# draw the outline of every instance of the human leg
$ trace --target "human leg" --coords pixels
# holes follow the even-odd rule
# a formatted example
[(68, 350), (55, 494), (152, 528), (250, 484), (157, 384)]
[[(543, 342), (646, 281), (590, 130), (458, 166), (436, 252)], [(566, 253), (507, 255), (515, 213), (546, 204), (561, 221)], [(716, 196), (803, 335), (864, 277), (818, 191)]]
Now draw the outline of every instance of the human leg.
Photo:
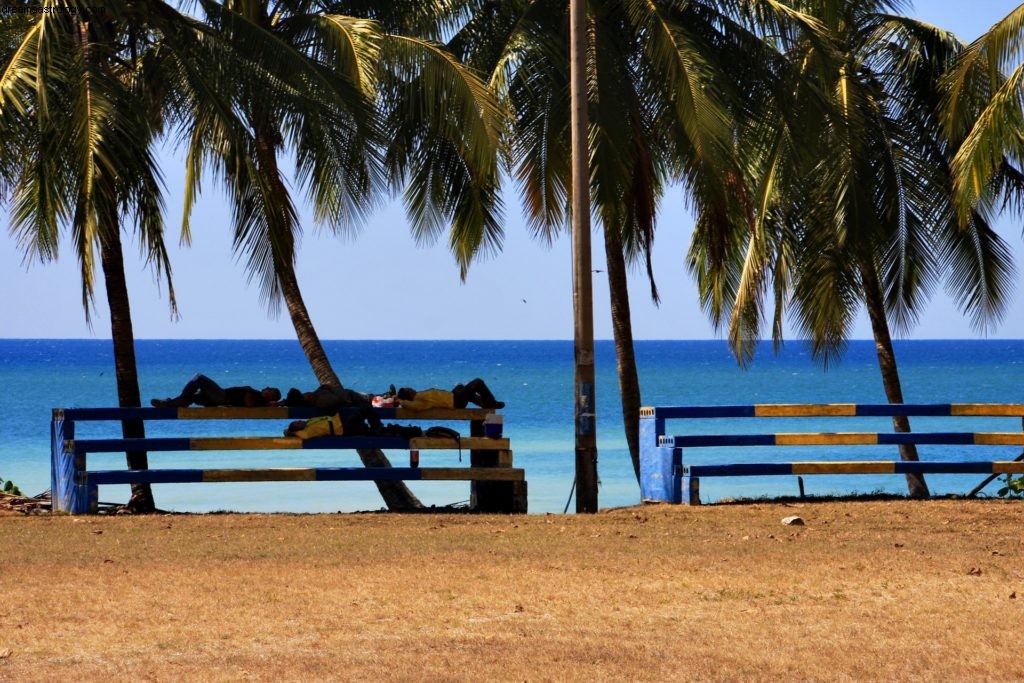
[(183, 405), (188, 405), (193, 402), (203, 406), (215, 406), (224, 405), (226, 401), (226, 396), (225, 391), (218, 383), (202, 374), (197, 374), (190, 381), (182, 395), (189, 401)]
[(461, 394), (466, 398), (467, 402), (471, 402), (484, 408), (503, 408), (505, 404), (501, 401), (497, 401), (493, 394), (482, 379), (476, 378), (465, 385), (459, 385), (455, 388), (461, 388)]
[(157, 407), (185, 407), (190, 405), (194, 402), (206, 406), (222, 405), (225, 396), (224, 391), (216, 382), (202, 374), (197, 374), (186, 383), (178, 397), (164, 399), (152, 399), (151, 404)]
[(453, 401), (453, 407), (457, 409), (465, 408), (472, 399), (472, 392), (468, 390), (463, 384), (458, 384), (452, 389)]

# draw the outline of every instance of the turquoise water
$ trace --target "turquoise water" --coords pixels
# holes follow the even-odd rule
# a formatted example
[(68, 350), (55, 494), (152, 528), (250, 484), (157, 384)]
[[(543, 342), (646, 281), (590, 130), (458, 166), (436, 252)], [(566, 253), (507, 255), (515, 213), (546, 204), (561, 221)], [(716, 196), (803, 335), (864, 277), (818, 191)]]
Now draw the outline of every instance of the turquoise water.
[[(380, 391), (389, 384), (448, 387), (479, 375), (506, 401), (505, 434), (511, 438), (516, 465), (526, 469), (531, 513), (562, 512), (573, 482), (572, 343), (567, 341), (454, 342), (337, 341), (324, 344), (344, 384), (363, 391)], [(636, 348), (645, 405), (674, 405), (791, 402), (885, 402), (871, 342), (853, 342), (842, 362), (825, 371), (812, 361), (804, 345), (792, 342), (776, 357), (767, 345), (747, 371), (738, 367), (722, 341), (643, 341)], [(117, 405), (110, 341), (89, 340), (0, 340), (1, 419), (0, 474), (33, 495), (49, 488), (49, 419), (54, 407), (93, 407)], [(194, 372), (203, 372), (223, 384), (312, 388), (317, 384), (296, 341), (176, 341), (146, 340), (136, 344), (143, 399), (173, 395)], [(982, 341), (903, 341), (896, 344), (907, 402), (1024, 402), (1024, 341), (986, 340)], [(305, 512), (370, 510), (382, 507), (372, 483), (315, 483), (159, 485), (153, 489), (161, 508), (187, 511), (232, 510)], [(636, 505), (640, 498), (623, 437), (612, 343), (597, 342), (600, 506)], [(151, 454), (151, 467), (268, 466), (357, 466), (355, 453), (306, 452)], [(687, 462), (892, 457), (891, 447), (862, 447), (851, 449), (750, 448), (746, 452), (705, 450), (687, 453)], [(710, 479), (701, 483), (705, 499), (796, 493), (794, 477)], [(886, 420), (847, 422), (837, 419), (731, 422), (726, 428), (739, 432), (892, 429)], [(901, 476), (804, 477), (808, 494), (905, 491)], [(922, 418), (914, 422), (916, 430), (1017, 431), (1022, 427), (1017, 418), (978, 418), (956, 421)], [(1012, 459), (1021, 453), (1018, 447), (952, 447), (922, 448), (923, 458)], [(413, 482), (410, 487), (427, 504), (446, 505), (468, 499), (467, 482)], [(963, 493), (979, 483), (978, 475), (929, 476), (932, 493)], [(234, 424), (234, 434), (274, 434), (284, 427), (272, 421)], [(421, 453), (423, 465), (458, 466), (458, 453)], [(121, 503), (127, 498), (127, 486), (100, 487), (100, 500)], [(82, 437), (116, 436), (116, 425), (80, 427)], [(152, 425), (150, 436), (182, 434), (180, 422)], [(122, 466), (123, 456), (93, 455), (89, 466)], [(217, 434), (225, 423), (190, 423), (193, 433)], [(673, 423), (672, 434), (710, 427)], [(395, 451), (392, 460), (401, 464), (405, 454)]]

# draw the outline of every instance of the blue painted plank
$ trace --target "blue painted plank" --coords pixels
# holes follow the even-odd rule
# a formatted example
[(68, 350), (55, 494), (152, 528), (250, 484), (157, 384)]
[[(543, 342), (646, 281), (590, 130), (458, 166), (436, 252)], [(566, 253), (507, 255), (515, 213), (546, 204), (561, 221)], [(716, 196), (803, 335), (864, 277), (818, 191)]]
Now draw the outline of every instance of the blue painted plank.
[(302, 448), (315, 450), (332, 449), (348, 449), (367, 448), (390, 449), (407, 449), (409, 445), (409, 439), (404, 437), (386, 436), (340, 436), (336, 437), (319, 437), (302, 442)]
[(775, 434), (721, 434), (719, 435), (688, 435), (671, 437), (672, 443), (665, 443), (661, 445), (680, 447), (684, 448), (689, 447), (747, 446), (776, 446)]
[(78, 439), (73, 442), (76, 453), (123, 452), (127, 450), (144, 451), (191, 451), (191, 442), (189, 438), (134, 438), (132, 439)]
[[(803, 462), (799, 463), (758, 463), (711, 465), (697, 465), (683, 466), (684, 475), (695, 477), (748, 476), (791, 475), (795, 464), (805, 465), (814, 463)], [(985, 474), (993, 472), (993, 463), (989, 461), (954, 461), (944, 462), (928, 461), (924, 462), (896, 461), (894, 465), (894, 474), (916, 473), (921, 474)], [(843, 475), (851, 473), (834, 473), (835, 476)]]
[[(65, 420), (78, 421), (101, 421), (131, 419), (158, 420), (179, 420), (178, 407), (162, 408), (140, 407), (138, 408), (68, 408), (63, 410)], [(341, 412), (344, 416), (358, 413), (363, 408), (344, 408), (339, 411), (310, 407), (295, 406), (288, 407), (286, 419), (305, 419)], [(395, 419), (396, 408), (370, 408), (380, 419)], [(278, 415), (265, 418), (255, 418), (247, 417), (241, 419), (283, 419)], [(200, 410), (202, 406), (191, 406)], [(233, 418), (210, 418), (214, 419), (235, 419)]]
[(203, 481), (203, 469), (152, 469), (150, 470), (102, 470), (86, 472), (89, 485), (144, 483), (199, 483)]
[(951, 404), (856, 404), (856, 416), (893, 416), (897, 415), (912, 416), (951, 416)]
[(137, 419), (176, 419), (177, 413), (176, 408), (166, 408), (162, 409), (152, 408), (66, 408), (64, 412), (65, 419), (79, 421)]
[(683, 467), (684, 474), (694, 478), (705, 476), (746, 476), (769, 475), (792, 475), (793, 463), (746, 463), (744, 464), (692, 465)]
[(895, 465), (895, 473), (941, 474), (945, 473), (954, 474), (992, 474), (993, 466), (992, 462), (980, 461), (930, 462), (897, 461)]
[(655, 418), (704, 418), (727, 417), (755, 417), (754, 405), (723, 405), (721, 406), (684, 406), (654, 407)]

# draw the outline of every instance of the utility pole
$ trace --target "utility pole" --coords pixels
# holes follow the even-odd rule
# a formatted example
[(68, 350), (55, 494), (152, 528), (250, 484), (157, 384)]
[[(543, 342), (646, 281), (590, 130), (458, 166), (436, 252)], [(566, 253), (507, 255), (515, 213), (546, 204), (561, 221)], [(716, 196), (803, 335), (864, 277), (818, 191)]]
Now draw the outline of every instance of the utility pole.
[(575, 381), (576, 513), (596, 513), (598, 509), (596, 419), (591, 242), (588, 99), (586, 73), (587, 51), (587, 0), (570, 0), (570, 87), (572, 178), (572, 224)]

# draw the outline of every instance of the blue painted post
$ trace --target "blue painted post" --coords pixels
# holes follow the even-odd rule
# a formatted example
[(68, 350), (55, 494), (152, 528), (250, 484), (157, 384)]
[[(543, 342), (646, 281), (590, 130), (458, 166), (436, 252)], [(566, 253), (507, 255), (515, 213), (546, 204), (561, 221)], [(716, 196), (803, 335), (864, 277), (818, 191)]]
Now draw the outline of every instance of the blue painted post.
[(641, 497), (644, 502), (681, 502), (680, 479), (679, 473), (681, 466), (682, 450), (669, 446), (661, 446), (658, 442), (660, 436), (664, 435), (665, 420), (656, 416), (656, 408), (645, 408), (641, 410), (640, 427), (640, 439)]
[(75, 453), (66, 446), (74, 440), (75, 428), (74, 421), (65, 417), (64, 409), (54, 409), (51, 423), (51, 503), (53, 511), (66, 512), (73, 512), (77, 495), (76, 458)]

